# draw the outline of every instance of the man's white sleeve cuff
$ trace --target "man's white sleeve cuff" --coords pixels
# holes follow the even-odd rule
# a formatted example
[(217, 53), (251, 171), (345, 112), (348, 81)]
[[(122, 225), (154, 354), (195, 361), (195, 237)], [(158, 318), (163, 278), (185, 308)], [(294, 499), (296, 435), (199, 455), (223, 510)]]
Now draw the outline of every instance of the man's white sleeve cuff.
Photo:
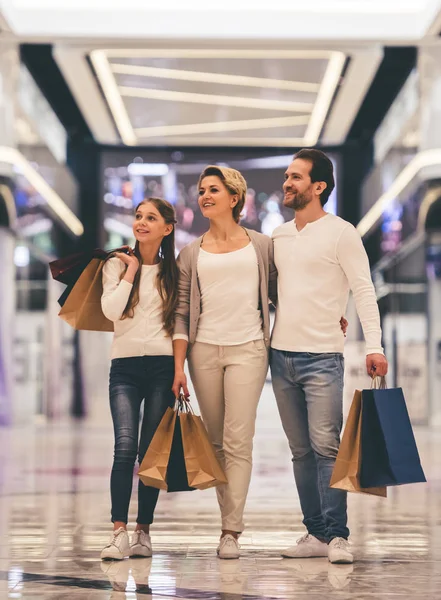
[(366, 356), (372, 354), (379, 354), (384, 355), (384, 349), (381, 347), (378, 347), (374, 348), (366, 348)]

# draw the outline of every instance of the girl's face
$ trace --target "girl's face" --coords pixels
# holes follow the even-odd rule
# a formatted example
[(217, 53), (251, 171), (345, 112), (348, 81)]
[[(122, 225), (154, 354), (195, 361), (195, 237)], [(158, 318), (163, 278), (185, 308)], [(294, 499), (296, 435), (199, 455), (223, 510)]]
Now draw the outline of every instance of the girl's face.
[(167, 224), (162, 216), (152, 202), (147, 202), (142, 204), (137, 208), (133, 225), (133, 231), (135, 239), (140, 243), (156, 243), (161, 242), (164, 237), (170, 234), (173, 229), (173, 225)]
[(231, 194), (219, 177), (214, 175), (203, 178), (200, 184), (198, 203), (203, 216), (210, 219), (214, 219), (233, 214), (231, 213), (238, 200), (237, 195)]

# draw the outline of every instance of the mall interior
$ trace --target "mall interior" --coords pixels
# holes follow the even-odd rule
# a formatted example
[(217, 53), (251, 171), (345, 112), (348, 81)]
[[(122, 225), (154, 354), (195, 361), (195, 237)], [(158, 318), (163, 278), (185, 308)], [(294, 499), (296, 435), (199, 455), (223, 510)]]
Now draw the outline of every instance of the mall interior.
[[(441, 599), (441, 401), (441, 0), (274, 0), (267, 6), (245, 0), (208, 4), (199, 0), (151, 2), (147, 0), (2, 0), (0, 8), (0, 599), (116, 599), (259, 600), (404, 598)], [(283, 174), (297, 149), (319, 147), (332, 159), (337, 185), (324, 209), (356, 226), (368, 255), (381, 318), (384, 349), (389, 362), (388, 388), (402, 387), (427, 482), (388, 488), (388, 498), (349, 493), (348, 510), (354, 564), (333, 564), (325, 558), (285, 559), (280, 552), (305, 534), (290, 455), (268, 374), (258, 408), (252, 472), (239, 560), (219, 560), (216, 555), (221, 520), (214, 490), (161, 494), (151, 531), (153, 557), (103, 563), (99, 555), (111, 532), (109, 483), (114, 444), (108, 392), (111, 332), (75, 330), (58, 317), (58, 299), (65, 287), (50, 276), (50, 261), (93, 248), (111, 249), (133, 243), (133, 208), (146, 196), (166, 198), (177, 213), (176, 243), (178, 252), (208, 229), (198, 206), (198, 176), (208, 163), (239, 169), (249, 184), (241, 224), (267, 235), (293, 216), (282, 204)], [(368, 389), (363, 334), (352, 298), (348, 303), (343, 412), (346, 419), (355, 389)], [(137, 498), (134, 492), (129, 515), (129, 530), (135, 522)]]

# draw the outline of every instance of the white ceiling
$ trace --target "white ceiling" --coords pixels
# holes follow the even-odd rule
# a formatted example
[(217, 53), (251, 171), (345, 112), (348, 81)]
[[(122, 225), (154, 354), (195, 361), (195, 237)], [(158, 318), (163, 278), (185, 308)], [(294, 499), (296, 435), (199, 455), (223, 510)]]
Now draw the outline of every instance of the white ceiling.
[(273, 0), (269, 3), (260, 4), (254, 0), (226, 0), (211, 5), (204, 0), (163, 0), (159, 3), (154, 0), (3, 0), (0, 7), (16, 35), (56, 39), (65, 37), (76, 38), (129, 40), (134, 39), (279, 39), (312, 40), (418, 40), (424, 35), (441, 7), (441, 0), (315, 0), (309, 3), (302, 0)]
[(12, 30), (20, 39), (54, 42), (54, 56), (96, 140), (104, 144), (191, 146), (268, 146), (293, 147), (316, 144), (337, 145), (344, 141), (381, 61), (383, 45), (417, 42), (424, 37), (441, 8), (441, 0), (315, 0), (309, 3), (297, 0), (274, 0), (263, 5), (255, 0), (227, 0), (211, 5), (203, 0), (98, 0), (0, 0), (0, 7)]

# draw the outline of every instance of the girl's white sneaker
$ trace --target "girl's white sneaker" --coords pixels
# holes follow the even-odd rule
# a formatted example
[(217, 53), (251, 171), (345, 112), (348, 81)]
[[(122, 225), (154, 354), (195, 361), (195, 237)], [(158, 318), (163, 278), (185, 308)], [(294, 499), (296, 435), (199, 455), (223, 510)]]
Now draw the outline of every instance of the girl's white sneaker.
[(129, 556), (130, 546), (129, 541), (129, 537), (127, 531), (122, 527), (112, 532), (108, 545), (102, 550), (101, 555), (101, 560), (122, 560)]
[(141, 530), (136, 530), (133, 534), (131, 539), (130, 546), (130, 558), (148, 558), (152, 556), (152, 545), (150, 535), (145, 532)]

